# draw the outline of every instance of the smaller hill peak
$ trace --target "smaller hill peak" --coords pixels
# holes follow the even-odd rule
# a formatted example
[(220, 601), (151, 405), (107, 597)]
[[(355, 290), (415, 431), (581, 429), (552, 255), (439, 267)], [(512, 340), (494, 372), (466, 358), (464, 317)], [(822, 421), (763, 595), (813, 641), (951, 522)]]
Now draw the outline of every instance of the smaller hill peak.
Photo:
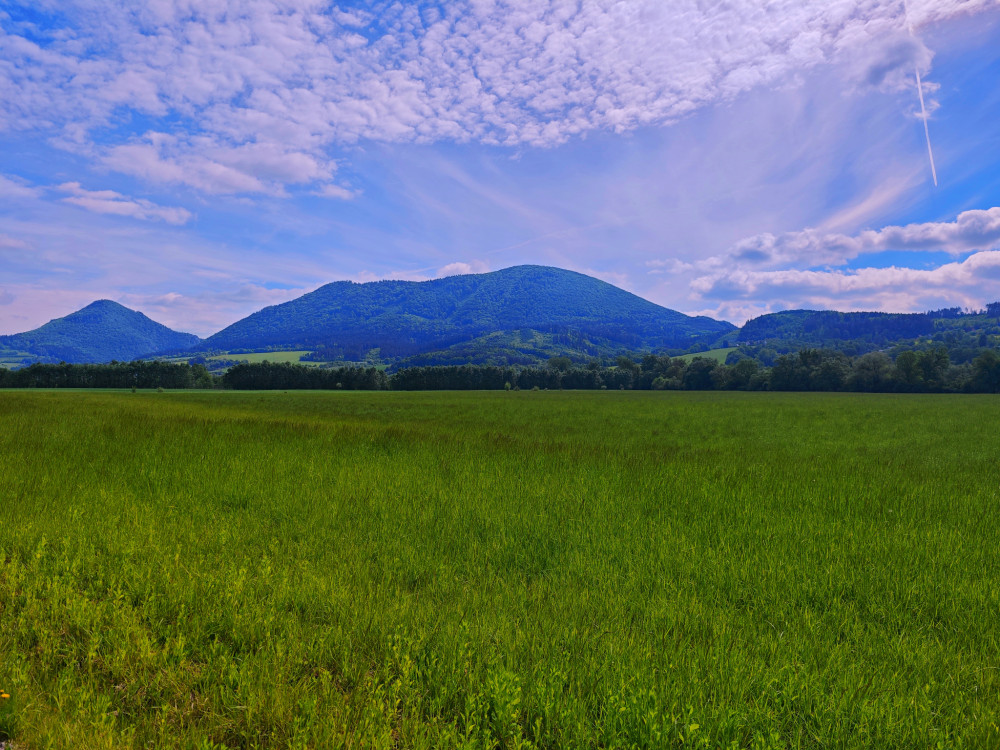
[(113, 360), (126, 361), (162, 351), (187, 349), (198, 344), (201, 340), (194, 335), (178, 332), (152, 320), (142, 313), (108, 299), (99, 299), (61, 318), (57, 318), (34, 330), (8, 336), (0, 337), (0, 348), (27, 363), (31, 361), (53, 362), (64, 361), (72, 363), (101, 362)]
[(107, 299), (100, 299), (94, 301), (74, 312), (64, 317), (68, 317), (83, 313), (128, 313), (140, 315), (142, 314), (117, 302)]

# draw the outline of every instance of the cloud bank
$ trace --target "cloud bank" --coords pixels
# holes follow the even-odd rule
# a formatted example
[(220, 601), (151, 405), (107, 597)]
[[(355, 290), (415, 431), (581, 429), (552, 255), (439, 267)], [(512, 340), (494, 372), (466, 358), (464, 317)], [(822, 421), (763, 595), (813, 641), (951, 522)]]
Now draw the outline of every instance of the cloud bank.
[(706, 265), (729, 266), (733, 265), (764, 267), (840, 265), (863, 254), (890, 251), (942, 251), (956, 256), (972, 251), (994, 248), (1000, 241), (1000, 206), (984, 210), (972, 210), (961, 213), (954, 222), (933, 222), (888, 227), (878, 230), (867, 230), (853, 236), (836, 233), (824, 233), (809, 229), (777, 236), (767, 233), (748, 238), (736, 244), (726, 256), (711, 259)]
[(917, 26), (996, 5), (995, 0), (913, 0), (906, 19), (899, 0), (804, 0), (795, 3), (765, 4), (752, 0), (710, 5), (696, 0), (591, 0), (461, 0), (445, 3), (374, 3), (361, 8), (339, 7), (323, 0), (160, 0), (143, 4), (109, 0), (65, 0), (43, 26), (16, 1), (0, 18), (0, 130), (30, 129), (48, 132), (67, 148), (85, 152), (104, 166), (151, 181), (186, 185), (207, 193), (273, 193), (303, 185), (339, 198), (334, 151), (362, 141), (407, 142), (468, 141), (509, 146), (550, 146), (593, 131), (621, 132), (673, 122), (705, 106), (793, 78), (801, 71), (832, 61), (852, 60), (859, 86), (903, 86), (915, 67), (927, 71), (932, 55), (907, 32), (907, 21)]
[[(702, 300), (724, 300), (720, 308), (739, 318), (771, 310), (804, 307), (917, 311), (958, 304), (975, 308), (1000, 297), (1000, 207), (962, 212), (953, 222), (930, 222), (863, 231), (855, 235), (825, 234), (810, 230), (775, 236), (766, 233), (737, 243), (727, 254), (703, 261), (696, 266), (717, 269), (693, 279), (691, 289)], [(928, 269), (899, 267), (836, 268), (861, 255), (891, 251), (944, 252), (956, 257), (969, 256)]]

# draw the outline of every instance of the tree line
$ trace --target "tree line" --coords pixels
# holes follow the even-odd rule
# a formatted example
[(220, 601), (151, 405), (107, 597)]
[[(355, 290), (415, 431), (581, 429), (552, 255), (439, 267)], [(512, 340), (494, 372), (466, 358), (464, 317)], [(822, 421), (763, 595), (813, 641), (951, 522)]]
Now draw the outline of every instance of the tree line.
[(475, 366), (407, 368), (390, 376), (390, 387), (399, 390), (534, 388), (661, 390), (828, 391), (883, 392), (1000, 392), (1000, 355), (991, 350), (984, 351), (970, 363), (952, 365), (945, 347), (936, 347), (928, 350), (902, 352), (894, 360), (881, 351), (852, 357), (835, 350), (809, 349), (777, 357), (770, 368), (749, 357), (736, 357), (724, 364), (707, 357), (687, 359), (648, 355), (638, 360), (621, 356), (610, 366), (592, 363), (584, 367), (574, 366), (563, 358), (555, 358), (544, 368), (479, 367)]
[(769, 367), (754, 358), (735, 355), (725, 364), (704, 356), (687, 359), (649, 354), (637, 360), (623, 355), (610, 364), (594, 360), (583, 366), (557, 356), (541, 367), (487, 366), (472, 365), (411, 367), (389, 374), (379, 368), (351, 366), (324, 368), (285, 363), (244, 363), (233, 366), (222, 376), (212, 376), (202, 365), (148, 361), (84, 365), (62, 364), (35, 364), (19, 370), (0, 369), (0, 388), (221, 388), (243, 390), (519, 390), (544, 389), (814, 391), (903, 392), (1000, 392), (1000, 354), (993, 350), (985, 350), (969, 363), (953, 364), (945, 346), (916, 351), (902, 351), (893, 359), (883, 351), (851, 357), (837, 350), (807, 349), (777, 357)]
[(156, 388), (172, 389), (211, 388), (217, 385), (216, 379), (200, 363), (195, 365), (140, 360), (129, 362), (113, 362), (101, 364), (45, 364), (37, 363), (21, 369), (11, 370), (0, 368), (0, 388), (139, 388), (143, 389)]
[(230, 368), (219, 380), (222, 387), (238, 390), (389, 390), (389, 379), (384, 371), (371, 367), (349, 367), (326, 368), (288, 363), (263, 363), (242, 363)]

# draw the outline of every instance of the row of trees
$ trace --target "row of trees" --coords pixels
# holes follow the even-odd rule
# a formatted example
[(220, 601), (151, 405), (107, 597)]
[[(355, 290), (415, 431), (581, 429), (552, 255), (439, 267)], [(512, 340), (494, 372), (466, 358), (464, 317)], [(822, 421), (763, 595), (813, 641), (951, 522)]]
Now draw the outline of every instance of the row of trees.
[(172, 389), (213, 388), (217, 382), (202, 365), (193, 365), (141, 360), (129, 362), (112, 362), (104, 364), (33, 364), (25, 368), (14, 370), (0, 369), (0, 388), (157, 388)]
[(286, 363), (242, 363), (231, 368), (221, 377), (220, 382), (223, 387), (239, 390), (329, 390), (335, 389), (356, 390), (387, 390), (390, 384), (385, 372), (373, 367), (352, 367), (324, 368)]
[(881, 351), (851, 357), (837, 350), (807, 349), (777, 357), (769, 368), (752, 358), (739, 358), (727, 364), (720, 364), (706, 358), (696, 358), (687, 363), (674, 359), (646, 357), (640, 364), (634, 387), (660, 389), (721, 390), (830, 391), (888, 392), (1000, 392), (1000, 356), (993, 350), (982, 351), (971, 363), (952, 365), (947, 349), (941, 346), (919, 351), (902, 351), (894, 360)]
[(343, 389), (348, 390), (455, 390), (556, 389), (848, 391), (877, 392), (1000, 392), (1000, 353), (986, 349), (970, 363), (952, 364), (946, 348), (937, 347), (920, 351), (903, 351), (893, 359), (880, 351), (852, 358), (836, 350), (810, 349), (777, 357), (769, 368), (749, 356), (725, 364), (700, 356), (690, 360), (648, 354), (638, 361), (622, 356), (609, 365), (594, 361), (581, 368), (563, 357), (553, 358), (546, 367), (462, 366), (408, 367), (390, 375), (374, 367), (319, 368), (287, 363), (237, 364), (221, 377), (213, 377), (200, 365), (176, 364), (144, 361), (98, 365), (38, 364), (16, 371), (0, 370), (0, 388), (204, 388), (219, 387), (243, 390)]
[(940, 347), (925, 350), (901, 352), (894, 360), (881, 351), (852, 358), (836, 350), (810, 349), (777, 357), (770, 368), (751, 358), (743, 358), (726, 365), (712, 359), (697, 357), (689, 361), (665, 356), (647, 355), (638, 361), (622, 356), (609, 366), (595, 361), (581, 368), (563, 357), (553, 358), (546, 367), (462, 366), (407, 367), (389, 376), (374, 368), (317, 369), (290, 364), (245, 364), (234, 367), (221, 380), (225, 387), (244, 389), (279, 389), (320, 388), (418, 390), (581, 389), (841, 391), (884, 392), (1000, 392), (1000, 355), (989, 349), (970, 363), (952, 365), (946, 348)]

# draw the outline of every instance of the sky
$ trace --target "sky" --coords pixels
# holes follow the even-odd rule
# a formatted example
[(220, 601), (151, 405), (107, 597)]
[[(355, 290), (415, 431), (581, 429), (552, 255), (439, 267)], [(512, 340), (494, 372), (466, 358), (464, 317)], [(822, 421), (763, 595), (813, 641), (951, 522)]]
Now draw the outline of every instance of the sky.
[(284, 302), (333, 280), (428, 279), (534, 262), (588, 273), (672, 309), (741, 323), (758, 314), (796, 308), (911, 312), (957, 306), (974, 310), (1000, 298), (1000, 0), (486, 0), (338, 2), (319, 0), (6, 0), (0, 4), (0, 334), (28, 330), (99, 299), (113, 299), (173, 328), (206, 336), (265, 306)]

